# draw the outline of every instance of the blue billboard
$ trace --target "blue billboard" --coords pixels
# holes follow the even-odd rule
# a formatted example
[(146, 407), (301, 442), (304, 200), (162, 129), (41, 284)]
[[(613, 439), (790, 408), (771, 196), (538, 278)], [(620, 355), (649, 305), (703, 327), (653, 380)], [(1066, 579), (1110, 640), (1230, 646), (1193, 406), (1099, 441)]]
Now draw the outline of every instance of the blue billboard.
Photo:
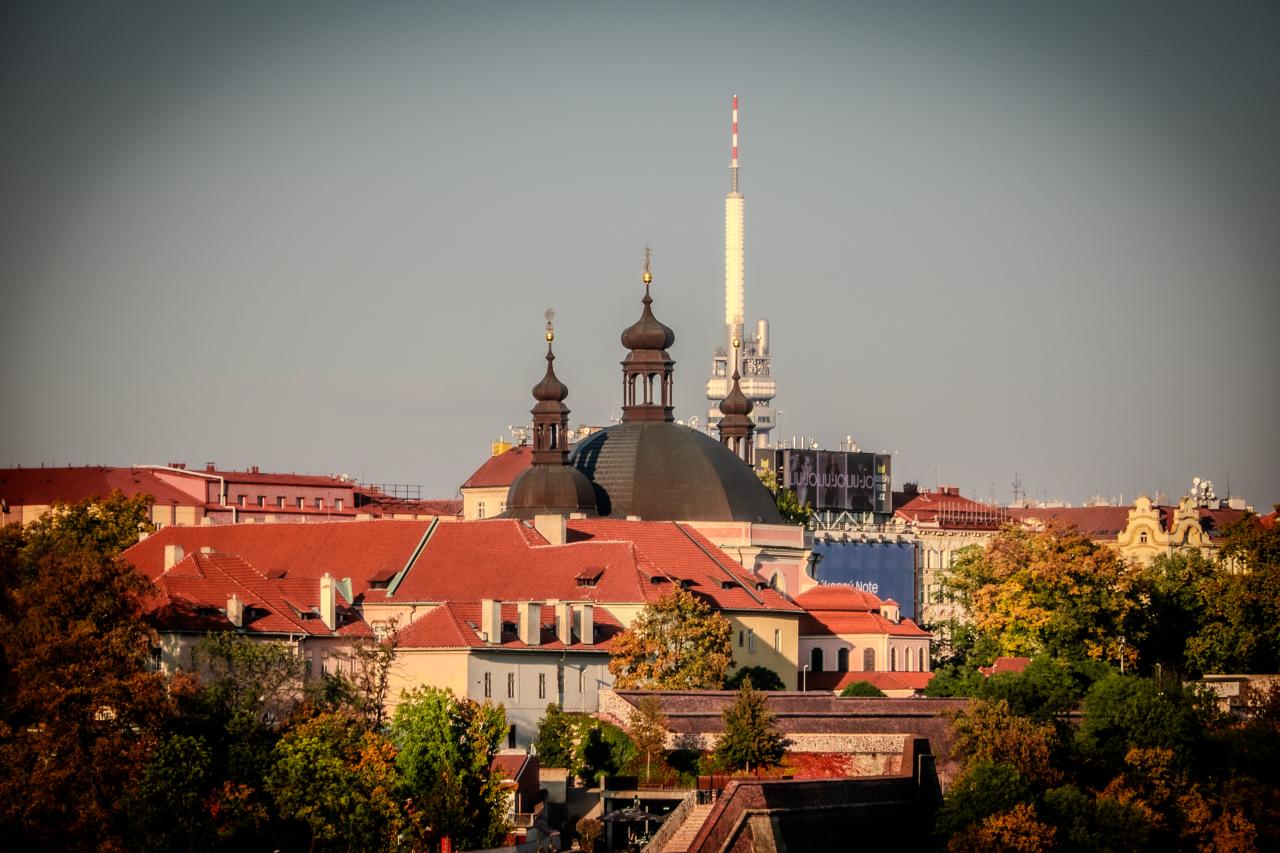
[(816, 571), (818, 582), (849, 584), (884, 599), (892, 599), (900, 605), (901, 616), (915, 619), (914, 598), (915, 547), (913, 543), (864, 541), (846, 542), (819, 542), (814, 545), (814, 552), (821, 556)]

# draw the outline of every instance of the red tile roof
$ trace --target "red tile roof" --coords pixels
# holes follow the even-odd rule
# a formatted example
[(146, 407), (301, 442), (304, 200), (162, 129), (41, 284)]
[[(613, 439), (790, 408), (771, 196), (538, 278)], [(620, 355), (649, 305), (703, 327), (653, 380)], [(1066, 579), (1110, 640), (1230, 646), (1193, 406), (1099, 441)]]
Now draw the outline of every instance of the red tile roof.
[(501, 604), (502, 633), (500, 644), (488, 644), (481, 638), (482, 608), (480, 601), (459, 602), (449, 601), (436, 607), (429, 613), (417, 619), (398, 633), (398, 643), (401, 648), (463, 649), (474, 648), (560, 651), (567, 650), (609, 652), (615, 637), (623, 631), (623, 626), (603, 608), (594, 608), (593, 613), (595, 643), (585, 644), (578, 638), (567, 646), (559, 641), (556, 634), (554, 605), (543, 605), (540, 609), (540, 645), (530, 646), (521, 641), (515, 628), (518, 617), (518, 606), (515, 602)]
[(994, 505), (982, 503), (964, 497), (954, 491), (920, 492), (895, 509), (895, 516), (918, 524), (935, 525), (949, 529), (997, 529), (1011, 520), (1008, 510)]
[(806, 676), (806, 685), (809, 691), (820, 690), (840, 691), (850, 684), (865, 681), (885, 692), (892, 690), (904, 690), (923, 691), (933, 676), (933, 672), (892, 672), (870, 671), (850, 671), (848, 672), (808, 672)]
[(568, 525), (570, 542), (602, 542), (608, 540), (633, 543), (639, 554), (661, 573), (691, 581), (690, 590), (710, 600), (713, 605), (722, 610), (779, 610), (796, 612), (801, 609), (765, 583), (761, 577), (745, 568), (691, 526), (671, 521), (632, 521), (608, 519), (570, 519)]
[(372, 633), (357, 611), (338, 594), (337, 631), (330, 631), (317, 614), (320, 601), (320, 583), (318, 579), (300, 578), (270, 579), (239, 556), (192, 553), (155, 579), (155, 592), (149, 604), (150, 617), (159, 630), (207, 632), (237, 630), (225, 614), (228, 599), (237, 595), (246, 607), (243, 630), (248, 633), (325, 635), (369, 637)]
[(984, 675), (989, 677), (993, 675), (1009, 673), (1022, 673), (1030, 663), (1031, 659), (1027, 657), (1018, 657), (1002, 656), (996, 658), (991, 666), (981, 667), (977, 669)]
[(246, 471), (194, 469), (180, 469), (192, 474), (202, 474), (221, 477), (229, 483), (295, 485), (318, 487), (348, 489), (354, 490), (355, 482), (341, 476), (271, 472), (263, 472), (251, 469)]
[(106, 497), (117, 489), (128, 497), (143, 493), (149, 494), (160, 504), (176, 504), (188, 506), (203, 506), (203, 502), (161, 481), (145, 469), (101, 466), (88, 467), (0, 469), (0, 496), (11, 506), (37, 506), (50, 505), (56, 501), (75, 503), (93, 496)]
[(807, 610), (864, 611), (868, 612), (878, 610), (882, 603), (878, 597), (848, 584), (822, 584), (806, 591), (795, 598), (796, 603)]
[(930, 637), (929, 633), (921, 629), (909, 618), (896, 623), (881, 615), (880, 608), (883, 603), (897, 604), (890, 599), (884, 602), (874, 595), (845, 584), (824, 584), (810, 589), (795, 598), (796, 603), (808, 611), (800, 618), (799, 636), (836, 636), (854, 634), (875, 634), (904, 637)]
[(699, 534), (674, 522), (625, 522), (601, 520), (569, 520), (569, 544), (551, 545), (532, 528), (517, 520), (495, 519), (438, 525), (407, 574), (389, 597), (395, 601), (477, 601), (484, 598), (508, 600), (579, 600), (603, 603), (641, 603), (657, 600), (681, 582), (721, 610), (799, 610), (772, 589), (756, 590), (760, 579), (745, 570)]
[(478, 488), (508, 486), (532, 464), (532, 448), (527, 445), (518, 445), (496, 456), (492, 456), (471, 475), (461, 488)]
[(164, 528), (126, 551), (124, 557), (143, 573), (155, 580), (163, 572), (165, 545), (180, 545), (188, 555), (210, 546), (215, 553), (237, 555), (264, 573), (291, 578), (317, 579), (327, 572), (337, 578), (351, 578), (355, 596), (367, 592), (371, 580), (387, 578), (407, 565), (433, 520), (376, 520), (307, 523), (243, 524)]

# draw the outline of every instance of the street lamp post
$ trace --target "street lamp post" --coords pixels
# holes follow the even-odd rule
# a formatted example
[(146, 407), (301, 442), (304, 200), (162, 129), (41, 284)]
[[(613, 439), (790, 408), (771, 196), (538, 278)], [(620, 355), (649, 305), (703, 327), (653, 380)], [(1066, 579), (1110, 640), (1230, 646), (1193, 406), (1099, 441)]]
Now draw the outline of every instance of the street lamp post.
[(807, 692), (807, 672), (809, 671), (810, 665), (804, 663), (802, 671), (802, 692)]

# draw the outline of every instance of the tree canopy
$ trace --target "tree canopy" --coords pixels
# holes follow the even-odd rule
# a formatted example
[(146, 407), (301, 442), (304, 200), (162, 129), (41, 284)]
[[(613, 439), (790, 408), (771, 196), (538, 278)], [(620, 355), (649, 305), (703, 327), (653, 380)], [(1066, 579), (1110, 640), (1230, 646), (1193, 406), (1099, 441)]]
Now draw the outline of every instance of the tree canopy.
[(715, 746), (715, 756), (720, 765), (728, 769), (749, 769), (773, 766), (781, 761), (789, 741), (776, 727), (776, 717), (767, 707), (765, 694), (754, 690), (748, 677), (743, 683), (733, 703), (723, 713), (724, 730)]
[(616, 687), (623, 689), (719, 689), (732, 662), (732, 630), (728, 619), (713, 610), (705, 601), (684, 589), (677, 590), (642, 609), (629, 628), (615, 639), (609, 669), (614, 676)]

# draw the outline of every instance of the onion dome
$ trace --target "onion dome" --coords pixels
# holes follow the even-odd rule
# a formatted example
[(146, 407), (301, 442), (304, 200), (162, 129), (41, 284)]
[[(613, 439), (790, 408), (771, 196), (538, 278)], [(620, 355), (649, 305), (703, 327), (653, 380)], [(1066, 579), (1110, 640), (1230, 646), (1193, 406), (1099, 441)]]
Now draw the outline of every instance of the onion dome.
[(562, 402), (568, 396), (569, 388), (561, 382), (555, 374), (553, 364), (555, 357), (551, 347), (554, 339), (554, 331), (549, 321), (548, 323), (546, 337), (548, 348), (546, 356), (547, 366), (545, 375), (539, 383), (532, 388), (532, 395), (537, 402)]
[(675, 336), (672, 329), (656, 319), (651, 309), (652, 299), (649, 293), (649, 286), (652, 280), (652, 276), (648, 268), (648, 255), (646, 249), (646, 266), (643, 276), (645, 292), (642, 302), (644, 306), (640, 319), (622, 332), (621, 339), (623, 346), (632, 351), (645, 350), (666, 350), (674, 344)]
[(740, 376), (736, 366), (732, 378), (732, 386), (728, 395), (721, 401), (720, 408), (722, 415), (729, 417), (745, 417), (750, 414), (753, 409), (753, 403), (742, 391), (740, 385)]

